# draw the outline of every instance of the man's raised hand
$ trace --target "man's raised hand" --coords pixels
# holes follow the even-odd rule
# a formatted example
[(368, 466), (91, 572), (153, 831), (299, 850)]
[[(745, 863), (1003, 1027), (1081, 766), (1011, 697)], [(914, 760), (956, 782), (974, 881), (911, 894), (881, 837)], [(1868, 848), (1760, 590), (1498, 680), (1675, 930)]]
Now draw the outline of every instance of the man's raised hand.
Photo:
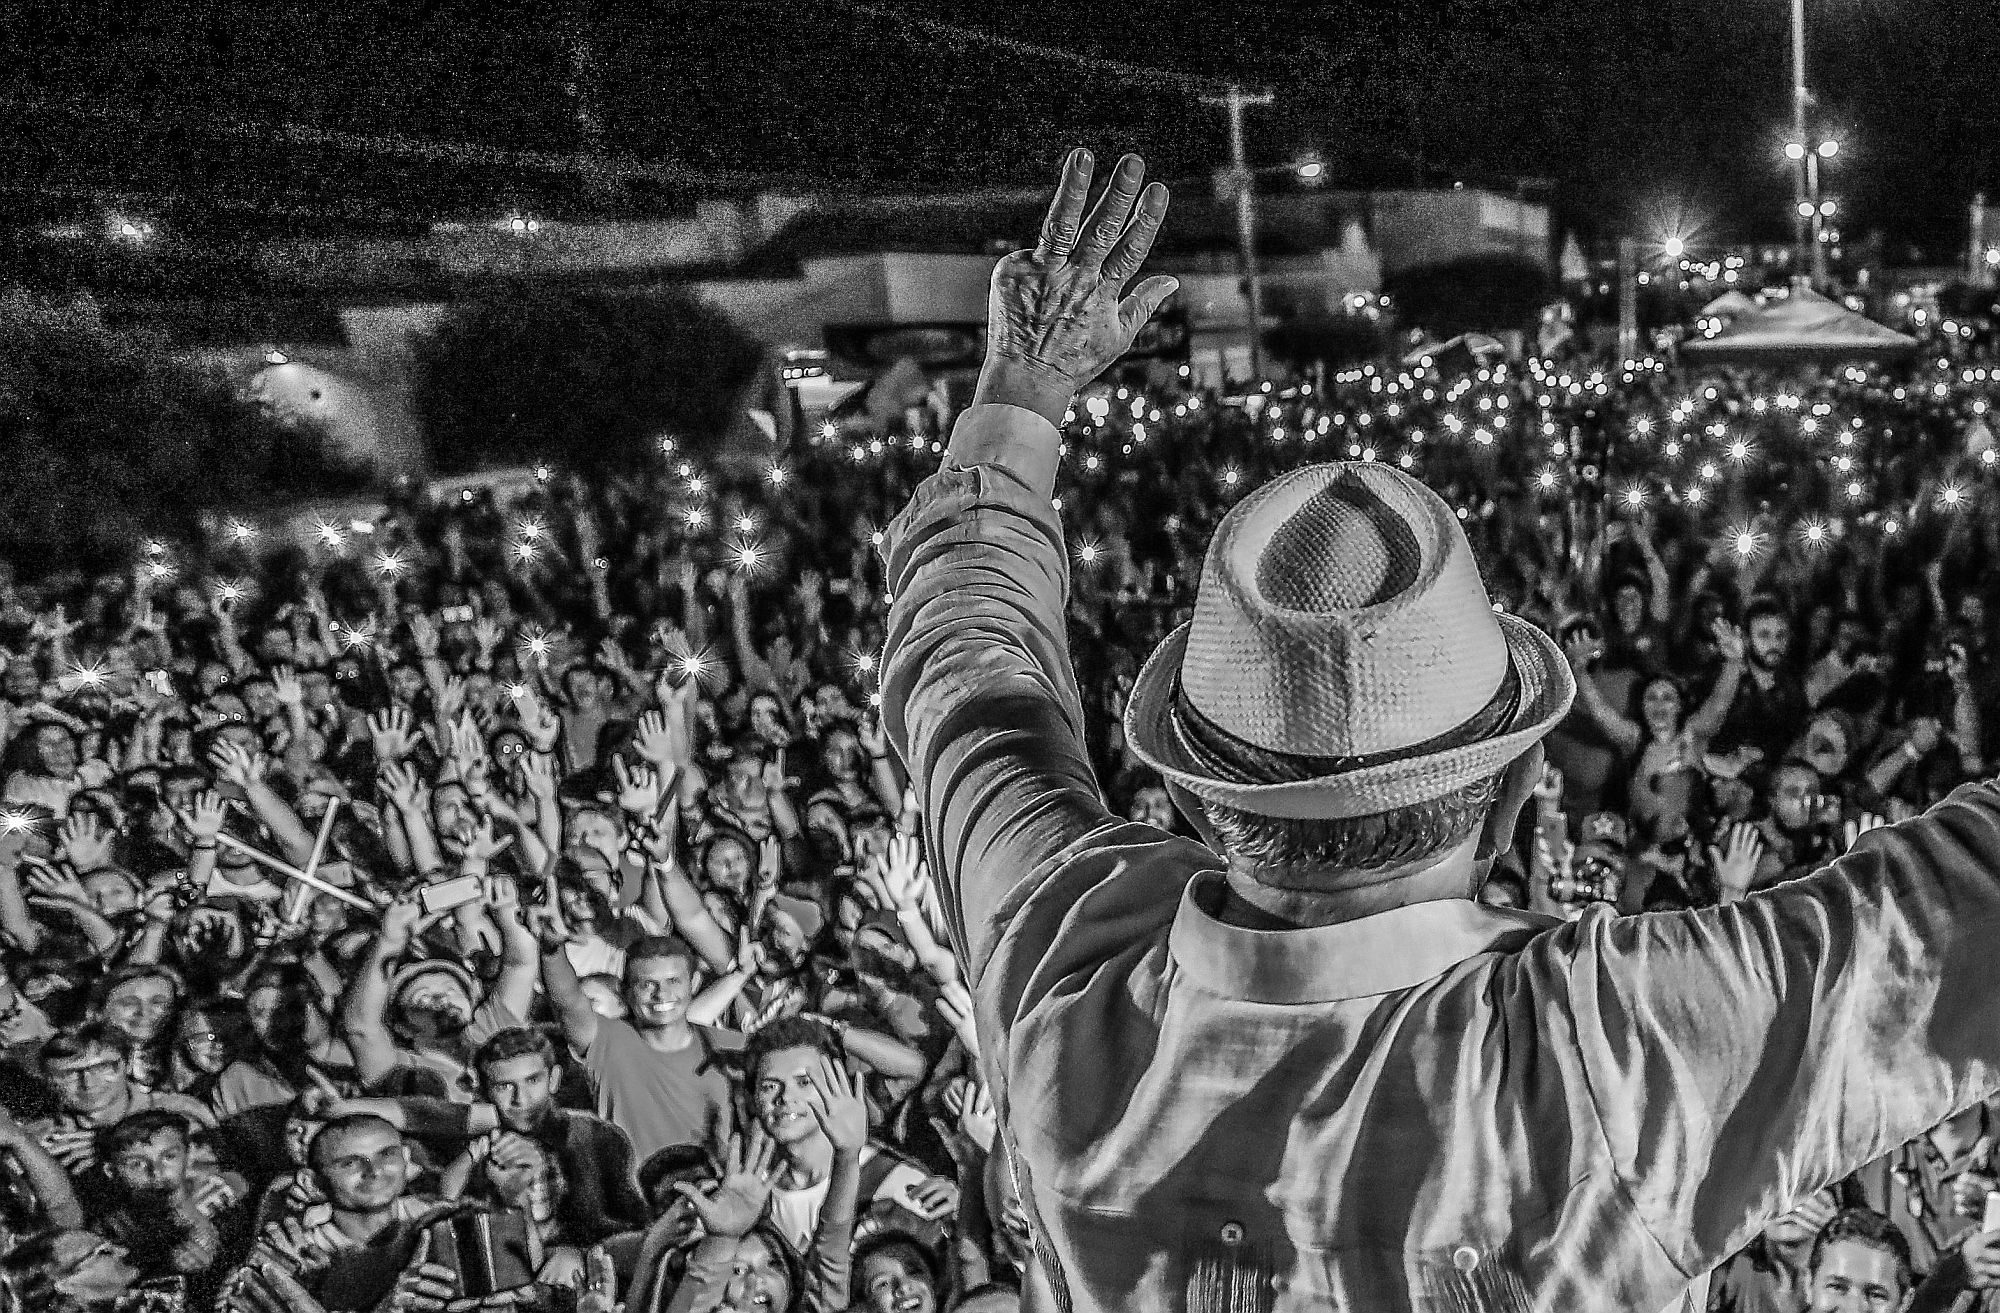
[(1021, 405), (1059, 425), (1072, 396), (1126, 351), (1147, 320), (1178, 287), (1173, 277), (1147, 278), (1126, 295), (1124, 288), (1142, 266), (1168, 208), (1168, 189), (1160, 183), (1144, 184), (1145, 163), (1135, 155), (1123, 156), (1094, 208), (1085, 216), (1094, 166), (1088, 150), (1070, 152), (1035, 249), (1006, 255), (995, 268), (989, 290), (989, 346), (976, 400)]

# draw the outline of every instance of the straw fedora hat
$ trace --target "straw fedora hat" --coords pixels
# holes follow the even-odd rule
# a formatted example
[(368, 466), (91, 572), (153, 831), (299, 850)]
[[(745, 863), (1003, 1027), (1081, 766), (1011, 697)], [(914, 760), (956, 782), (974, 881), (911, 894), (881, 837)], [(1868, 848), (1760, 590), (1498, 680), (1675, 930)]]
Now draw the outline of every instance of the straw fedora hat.
[(1219, 526), (1205, 560), (1193, 619), (1162, 642), (1143, 667), (1125, 709), (1126, 738), (1139, 757), (1189, 793), (1239, 810), (1283, 818), (1345, 818), (1373, 814), (1439, 797), (1499, 771), (1531, 747), (1568, 711), (1575, 691), (1571, 670), (1553, 641), (1530, 623), (1493, 610), (1461, 525), (1437, 493), (1388, 465), (1362, 462), (1315, 465), (1273, 479), (1233, 508)]

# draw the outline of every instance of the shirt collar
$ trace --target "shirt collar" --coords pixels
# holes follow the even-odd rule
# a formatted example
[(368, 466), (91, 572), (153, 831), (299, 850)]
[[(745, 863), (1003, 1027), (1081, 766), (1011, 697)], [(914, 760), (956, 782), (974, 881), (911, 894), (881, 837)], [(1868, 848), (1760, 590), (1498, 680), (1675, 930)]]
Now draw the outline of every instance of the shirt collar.
[(1564, 924), (1560, 919), (1532, 912), (1492, 907), (1467, 899), (1425, 901), (1330, 926), (1284, 931), (1254, 930), (1228, 925), (1216, 917), (1226, 883), (1222, 872), (1202, 872), (1186, 885), (1169, 937), (1170, 952), (1178, 968), (1199, 987), (1229, 999), (1262, 1004), (1306, 1004), (1373, 996), (1414, 987), (1483, 952), (1512, 950), (1542, 931)]

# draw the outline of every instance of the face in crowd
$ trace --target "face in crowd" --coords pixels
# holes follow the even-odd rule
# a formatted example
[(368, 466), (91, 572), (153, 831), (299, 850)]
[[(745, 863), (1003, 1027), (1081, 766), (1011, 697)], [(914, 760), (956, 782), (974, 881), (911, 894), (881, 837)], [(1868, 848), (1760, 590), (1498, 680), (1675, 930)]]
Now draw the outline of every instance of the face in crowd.
[(107, 1167), (114, 1182), (127, 1191), (142, 1195), (178, 1194), (187, 1180), (190, 1153), (186, 1133), (164, 1128), (145, 1140), (125, 1147), (109, 1160)]
[(482, 1085), (488, 1100), (495, 1106), (500, 1123), (506, 1129), (523, 1133), (531, 1132), (544, 1121), (552, 1108), (561, 1077), (560, 1069), (552, 1069), (543, 1055), (531, 1053), (487, 1063), (481, 1071)]
[(755, 1072), (756, 1082), (753, 1093), (756, 1114), (765, 1131), (782, 1146), (797, 1144), (815, 1133), (819, 1127), (808, 1102), (811, 1092), (810, 1077), (818, 1072), (821, 1052), (811, 1046), (775, 1050), (763, 1057)]
[(733, 1268), (718, 1313), (768, 1313), (786, 1309), (791, 1303), (791, 1282), (785, 1264), (773, 1250), (769, 1239), (761, 1233), (753, 1232), (738, 1243)]
[(628, 958), (624, 978), (625, 1000), (631, 1022), (639, 1029), (661, 1029), (680, 1025), (685, 1021), (692, 994), (692, 966), (684, 957)]
[(1854, 1238), (1844, 1238), (1827, 1246), (1811, 1276), (1809, 1313), (1898, 1313), (1908, 1306), (1913, 1292), (1908, 1288), (1894, 1255), (1882, 1246)]
[(42, 1064), (43, 1077), (53, 1089), (64, 1113), (92, 1122), (125, 1107), (130, 1095), (128, 1067), (126, 1056), (110, 1046), (91, 1044), (80, 1055), (46, 1058)]
[(140, 1046), (149, 1045), (160, 1039), (172, 1019), (178, 1000), (178, 992), (172, 980), (164, 976), (138, 976), (119, 983), (106, 995), (103, 1007), (103, 1019)]
[(1766, 671), (1776, 670), (1782, 663), (1790, 645), (1791, 627), (1789, 622), (1782, 614), (1764, 613), (1753, 618), (1749, 624), (1747, 648), (1751, 660)]
[(473, 1019), (474, 1003), (461, 979), (453, 972), (437, 970), (423, 972), (406, 979), (396, 998), (397, 1018), (401, 1029), (413, 1039), (421, 1042), (448, 1039), (462, 1033)]
[(312, 1145), (312, 1162), (328, 1201), (336, 1210), (360, 1214), (377, 1214), (392, 1208), (405, 1192), (411, 1170), (408, 1152), (400, 1132), (386, 1123), (369, 1120), (349, 1127), (323, 1130)]
[(894, 1242), (873, 1250), (867, 1254), (855, 1275), (866, 1313), (936, 1313), (937, 1297), (928, 1268), (909, 1245)]

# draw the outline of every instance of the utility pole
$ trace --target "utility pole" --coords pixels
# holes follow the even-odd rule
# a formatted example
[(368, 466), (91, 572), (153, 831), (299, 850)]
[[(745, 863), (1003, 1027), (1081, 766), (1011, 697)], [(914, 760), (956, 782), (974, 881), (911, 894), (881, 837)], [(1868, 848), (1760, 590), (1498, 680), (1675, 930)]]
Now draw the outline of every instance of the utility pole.
[(592, 0), (580, 0), (572, 6), (565, 36), (566, 79), (561, 87), (570, 100), (581, 155), (588, 163), (583, 175), (586, 195), (593, 205), (604, 207), (616, 200), (617, 179), (603, 167), (607, 135), (600, 112), (601, 66), (596, 35), (596, 17)]
[(1268, 105), (1275, 99), (1271, 92), (1250, 95), (1233, 83), (1225, 97), (1202, 97), (1203, 103), (1224, 108), (1228, 112), (1232, 164), (1228, 174), (1228, 184), (1234, 191), (1239, 243), (1239, 257), (1243, 273), (1247, 308), (1250, 361), (1253, 381), (1263, 375), (1263, 352), (1261, 342), (1262, 301), (1255, 242), (1255, 210), (1253, 176), (1247, 161), (1243, 112), (1246, 107)]

